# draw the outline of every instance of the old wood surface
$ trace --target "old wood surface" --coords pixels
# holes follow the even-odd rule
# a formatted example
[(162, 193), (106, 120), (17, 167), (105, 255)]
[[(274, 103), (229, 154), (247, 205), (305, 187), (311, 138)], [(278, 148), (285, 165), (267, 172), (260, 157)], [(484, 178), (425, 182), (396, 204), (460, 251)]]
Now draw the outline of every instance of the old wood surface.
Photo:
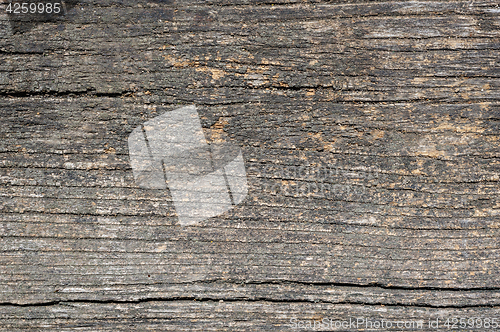
[[(354, 316), (374, 320), (423, 320), (428, 331), (428, 320), (479, 317), (500, 319), (500, 139), (500, 5), (498, 1), (436, 1), (386, 2), (269, 0), (199, 1), (83, 1), (75, 5), (66, 15), (19, 30), (6, 14), (0, 18), (0, 331), (291, 331), (290, 320), (348, 320)], [(140, 189), (133, 180), (126, 138), (135, 127), (166, 111), (193, 104), (199, 108), (204, 128), (223, 132), (242, 149), (248, 177), (249, 193), (244, 202), (231, 211), (192, 227), (180, 227), (168, 191)]]

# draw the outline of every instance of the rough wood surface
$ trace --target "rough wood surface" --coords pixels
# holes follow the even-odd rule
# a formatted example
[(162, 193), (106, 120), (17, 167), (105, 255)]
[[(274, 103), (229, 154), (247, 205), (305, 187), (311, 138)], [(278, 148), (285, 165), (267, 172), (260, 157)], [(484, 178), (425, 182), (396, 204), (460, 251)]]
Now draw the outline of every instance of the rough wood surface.
[[(498, 1), (439, 1), (383, 2), (274, 0), (270, 1), (85, 1), (75, 2), (66, 15), (22, 28), (7, 15), (0, 16), (0, 331), (146, 331), (291, 331), (291, 320), (350, 319), (424, 320), (427, 331), (429, 320), (457, 317), (499, 318), (500, 301), (500, 7)], [(180, 227), (168, 191), (141, 189), (134, 182), (128, 154), (127, 137), (136, 126), (170, 109), (197, 104), (204, 128), (225, 132), (243, 151), (249, 186), (248, 198), (234, 209), (194, 227)]]

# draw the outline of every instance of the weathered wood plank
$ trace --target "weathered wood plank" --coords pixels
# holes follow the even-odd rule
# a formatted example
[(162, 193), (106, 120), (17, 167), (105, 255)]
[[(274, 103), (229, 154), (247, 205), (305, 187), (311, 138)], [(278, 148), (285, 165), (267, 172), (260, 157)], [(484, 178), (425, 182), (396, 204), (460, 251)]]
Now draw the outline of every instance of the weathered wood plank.
[[(499, 236), (500, 126), (500, 25), (497, 1), (442, 1), (386, 2), (273, 0), (269, 1), (85, 1), (80, 1), (67, 15), (14, 33), (6, 15), (0, 15), (0, 311), (0, 331), (76, 330), (290, 331), (290, 318), (306, 320), (363, 318), (425, 321), (458, 317), (494, 318), (498, 314), (500, 282)], [(222, 133), (243, 149), (249, 192), (246, 200), (232, 210), (192, 227), (180, 227), (169, 190), (140, 189), (134, 180), (128, 154), (127, 137), (135, 127), (167, 111), (196, 103), (206, 136)]]
[[(498, 307), (461, 308), (447, 309), (419, 307), (352, 305), (338, 305), (319, 303), (271, 303), (263, 301), (251, 302), (212, 302), (186, 301), (158, 302), (151, 302), (132, 304), (115, 304), (61, 303), (56, 305), (31, 308), (21, 307), (6, 307), (0, 308), (6, 322), (4, 331), (28, 331), (40, 329), (63, 331), (79, 330), (88, 331), (100, 330), (105, 331), (121, 330), (138, 331), (150, 330), (161, 331), (290, 331), (293, 326), (291, 320), (303, 321), (305, 327), (308, 321), (320, 321), (326, 318), (328, 322), (356, 320), (365, 319), (364, 325), (352, 326), (349, 330), (362, 330), (375, 331), (381, 328), (366, 328), (366, 320), (376, 321), (380, 324), (382, 319), (393, 322), (404, 321), (409, 325), (398, 328), (396, 322), (391, 330), (398, 331), (410, 331), (433, 330), (429, 326), (429, 319), (434, 323), (438, 320), (439, 327), (443, 328), (446, 318), (459, 317), (478, 317), (482, 319), (498, 316)], [(346, 331), (345, 327), (336, 328), (334, 324), (330, 331)], [(416, 322), (422, 322), (419, 328)], [(415, 322), (414, 326), (409, 322)]]

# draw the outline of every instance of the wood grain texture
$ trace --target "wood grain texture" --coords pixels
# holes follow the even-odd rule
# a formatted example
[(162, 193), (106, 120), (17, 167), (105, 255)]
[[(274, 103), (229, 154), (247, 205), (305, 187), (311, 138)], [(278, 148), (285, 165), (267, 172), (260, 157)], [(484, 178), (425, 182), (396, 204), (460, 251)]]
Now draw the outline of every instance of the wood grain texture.
[[(80, 1), (65, 16), (21, 30), (14, 30), (7, 15), (0, 16), (0, 311), (0, 331), (146, 331), (290, 331), (290, 318), (315, 320), (356, 318), (421, 320), (458, 317), (496, 318), (500, 313), (500, 144), (500, 9), (498, 1), (439, 1), (385, 2), (272, 0), (268, 1), (85, 1)], [(142, 189), (135, 183), (128, 154), (127, 137), (135, 127), (165, 112), (190, 104), (197, 105), (204, 130), (223, 133), (242, 149), (250, 190), (244, 202), (232, 210), (194, 227), (180, 227), (169, 191)]]

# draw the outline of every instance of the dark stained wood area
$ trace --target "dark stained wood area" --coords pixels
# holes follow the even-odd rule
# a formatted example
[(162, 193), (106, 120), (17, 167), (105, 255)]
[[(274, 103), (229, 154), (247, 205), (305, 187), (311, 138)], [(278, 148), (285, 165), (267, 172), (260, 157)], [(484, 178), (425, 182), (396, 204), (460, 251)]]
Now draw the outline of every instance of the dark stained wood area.
[[(0, 7), (0, 331), (310, 331), (314, 328), (294, 329), (293, 322), (344, 321), (353, 320), (423, 322), (423, 327), (370, 328), (365, 325), (319, 329), (325, 331), (444, 331), (446, 319), (496, 319), (500, 322), (500, 1), (408, 1), (208, 0), (204, 1), (84, 0), (71, 1), (66, 14), (26, 26), (5, 13), (6, 0)], [(241, 148), (247, 174), (248, 194), (244, 201), (228, 212), (193, 226), (181, 226), (168, 190), (143, 189), (135, 183), (126, 140), (134, 128), (166, 112), (188, 105), (196, 105), (204, 131), (224, 135)], [(474, 331), (496, 330), (475, 325)], [(428, 325), (439, 319), (439, 328)]]

